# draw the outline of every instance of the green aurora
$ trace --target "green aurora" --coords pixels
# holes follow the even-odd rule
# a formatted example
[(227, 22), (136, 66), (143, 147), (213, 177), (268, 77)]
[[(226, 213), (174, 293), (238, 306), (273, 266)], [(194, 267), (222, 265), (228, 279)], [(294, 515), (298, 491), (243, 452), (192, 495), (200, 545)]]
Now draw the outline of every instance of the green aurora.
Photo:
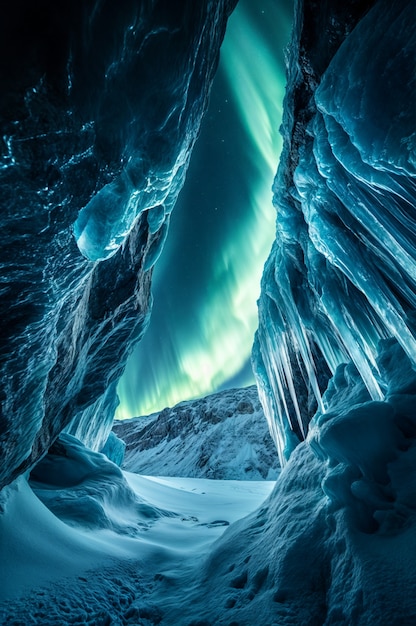
[(250, 359), (253, 336), (257, 326), (257, 306), (262, 270), (274, 238), (275, 218), (271, 189), (282, 144), (279, 132), (285, 85), (284, 49), (290, 35), (292, 6), (289, 2), (241, 0), (230, 19), (222, 50), (220, 64), (212, 92), (210, 106), (191, 160), (186, 182), (172, 216), (170, 231), (164, 252), (156, 267), (153, 283), (154, 306), (149, 330), (130, 356), (125, 372), (118, 385), (119, 403), (116, 419), (149, 414), (187, 399), (203, 396), (222, 388), (253, 384)]

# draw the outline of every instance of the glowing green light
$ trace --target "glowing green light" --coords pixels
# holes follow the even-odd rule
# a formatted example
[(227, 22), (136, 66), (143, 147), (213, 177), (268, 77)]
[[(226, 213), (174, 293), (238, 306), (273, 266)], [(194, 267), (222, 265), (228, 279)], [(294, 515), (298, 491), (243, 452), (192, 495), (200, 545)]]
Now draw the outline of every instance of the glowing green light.
[[(134, 353), (118, 388), (121, 402), (116, 417), (122, 419), (137, 415), (145, 415), (187, 399), (205, 395), (215, 390), (241, 371), (250, 355), (254, 333), (257, 327), (257, 299), (259, 295), (261, 274), (275, 234), (275, 211), (272, 205), (272, 185), (281, 149), (280, 125), (285, 84), (283, 48), (289, 36), (290, 25), (287, 11), (270, 0), (261, 3), (266, 9), (263, 24), (257, 7), (257, 19), (253, 21), (254, 0), (241, 0), (230, 19), (225, 40), (222, 48), (220, 69), (226, 77), (246, 135), (247, 149), (252, 169), (241, 174), (250, 186), (248, 205), (241, 209), (241, 220), (236, 224), (231, 236), (213, 254), (211, 278), (202, 302), (192, 314), (192, 323), (182, 324), (180, 320), (166, 321), (166, 338), (159, 340), (157, 366), (149, 354), (146, 363), (146, 383), (138, 390), (130, 371), (135, 367), (133, 363), (139, 353)], [(264, 29), (269, 29), (268, 37), (264, 37)], [(250, 377), (245, 384), (253, 382)]]
[[(246, 5), (242, 3), (231, 18), (222, 49), (222, 63), (240, 110), (240, 115), (245, 125), (248, 135), (257, 151), (253, 156), (254, 163), (263, 171), (264, 164), (267, 168), (264, 178), (270, 179), (270, 174), (276, 171), (278, 157), (281, 150), (281, 138), (278, 131), (280, 124), (285, 86), (285, 73), (282, 58), (277, 58), (276, 49), (271, 49), (252, 21)], [(285, 35), (288, 28), (287, 20), (282, 13), (273, 16), (276, 24), (286, 25), (282, 29)], [(258, 160), (259, 155), (262, 160), (261, 167)], [(267, 207), (271, 206), (269, 201)]]

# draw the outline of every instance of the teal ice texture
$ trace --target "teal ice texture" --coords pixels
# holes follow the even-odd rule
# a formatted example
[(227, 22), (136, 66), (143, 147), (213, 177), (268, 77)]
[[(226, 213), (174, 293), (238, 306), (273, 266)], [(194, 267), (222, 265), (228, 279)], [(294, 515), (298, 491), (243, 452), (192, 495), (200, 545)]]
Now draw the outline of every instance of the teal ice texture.
[(392, 337), (400, 344), (412, 364), (416, 363), (415, 294), (416, 264), (415, 167), (416, 129), (415, 92), (415, 33), (408, 33), (408, 25), (414, 18), (413, 4), (380, 2), (376, 5), (344, 41), (325, 72), (314, 95), (316, 110), (309, 124), (306, 137), (300, 148), (292, 186), (285, 185), (285, 169), (288, 165), (291, 136), (290, 120), (286, 119), (284, 154), (276, 181), (274, 201), (278, 212), (277, 239), (266, 265), (259, 308), (260, 323), (254, 349), (256, 375), (267, 416), (283, 462), (290, 454), (295, 444), (307, 434), (309, 420), (317, 408), (324, 413), (327, 407), (322, 397), (328, 378), (341, 362), (353, 361), (373, 401), (383, 400), (387, 391), (381, 380), (376, 357), (380, 340)]

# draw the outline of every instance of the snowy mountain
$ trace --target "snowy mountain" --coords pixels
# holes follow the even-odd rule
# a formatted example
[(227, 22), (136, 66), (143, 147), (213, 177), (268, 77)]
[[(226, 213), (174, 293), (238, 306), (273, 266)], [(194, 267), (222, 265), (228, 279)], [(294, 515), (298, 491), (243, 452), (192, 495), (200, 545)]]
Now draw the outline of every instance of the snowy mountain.
[(148, 417), (115, 422), (113, 432), (126, 443), (126, 448), (123, 469), (128, 471), (146, 475), (245, 480), (273, 480), (277, 478), (279, 465), (275, 445), (271, 438), (259, 399), (256, 386), (243, 389), (226, 390), (198, 400), (181, 403), (172, 408), (166, 408), (160, 414)]

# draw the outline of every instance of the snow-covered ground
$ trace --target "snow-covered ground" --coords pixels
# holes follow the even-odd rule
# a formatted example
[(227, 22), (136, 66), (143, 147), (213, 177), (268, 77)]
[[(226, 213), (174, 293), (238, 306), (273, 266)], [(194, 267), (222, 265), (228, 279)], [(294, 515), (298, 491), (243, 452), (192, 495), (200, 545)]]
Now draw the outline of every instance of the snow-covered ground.
[[(184, 576), (206, 557), (212, 545), (232, 523), (257, 508), (273, 489), (274, 482), (228, 481), (188, 478), (166, 478), (148, 477), (122, 472), (103, 455), (92, 452), (68, 435), (62, 437), (62, 446), (56, 455), (49, 455), (31, 483), (37, 493), (55, 511), (55, 516), (38, 498), (23, 477), (2, 492), (0, 508), (0, 624), (28, 625), (103, 624), (158, 624), (164, 617), (164, 599), (151, 600), (155, 590), (168, 585), (173, 592)], [(53, 485), (40, 482), (45, 472), (55, 480)]]
[(387, 400), (373, 401), (353, 364), (339, 366), (323, 399), (328, 410), (314, 417), (307, 440), (296, 448), (275, 483), (266, 481), (223, 481), (206, 479), (145, 476), (124, 472), (104, 455), (91, 451), (70, 435), (63, 435), (31, 474), (30, 487), (23, 476), (0, 493), (0, 624), (26, 625), (151, 626), (404, 626), (416, 625), (416, 491), (414, 473), (416, 462), (416, 373), (396, 341), (381, 343), (378, 365)]
[[(109, 485), (102, 482), (104, 466), (110, 465), (104, 456), (84, 450), (85, 461), (100, 468), (71, 487), (51, 486), (53, 497), (61, 500), (61, 511), (66, 511), (66, 524), (54, 516), (36, 497), (23, 478), (3, 492), (0, 520), (0, 624), (19, 626), (63, 626), (71, 624), (94, 626), (218, 626), (409, 626), (416, 623), (416, 579), (414, 561), (416, 551), (415, 514), (411, 507), (414, 490), (410, 469), (414, 464), (416, 451), (414, 445), (397, 458), (391, 469), (395, 499), (383, 504), (388, 523), (384, 528), (362, 528), (358, 500), (355, 508), (335, 505), (321, 489), (330, 469), (315, 456), (309, 443), (302, 443), (294, 453), (276, 483), (266, 482), (147, 477), (121, 472), (111, 464), (116, 486), (111, 493)], [(98, 506), (71, 520), (68, 512), (92, 490), (114, 528), (105, 527)]]
[(246, 388), (225, 390), (197, 400), (182, 402), (172, 408), (167, 408), (158, 414), (115, 422), (113, 432), (127, 444), (123, 468), (136, 473), (155, 475), (244, 480), (276, 480), (279, 470), (278, 458), (258, 396), (257, 387), (251, 386)]

